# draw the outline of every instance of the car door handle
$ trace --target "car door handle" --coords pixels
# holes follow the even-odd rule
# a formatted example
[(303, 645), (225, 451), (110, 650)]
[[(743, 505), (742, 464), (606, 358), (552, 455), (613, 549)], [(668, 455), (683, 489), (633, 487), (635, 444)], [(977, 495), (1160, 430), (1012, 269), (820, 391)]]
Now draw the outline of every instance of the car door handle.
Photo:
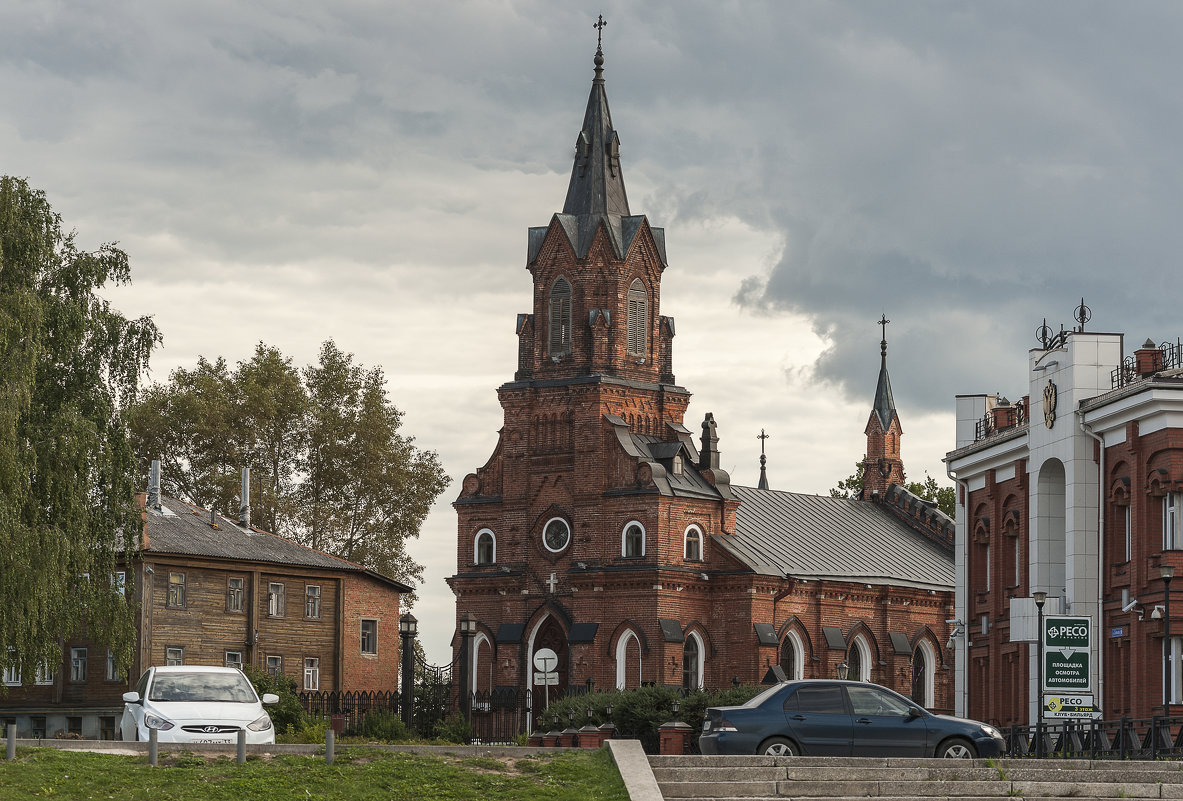
[(803, 715), (797, 714), (799, 715), (794, 715), (791, 719), (795, 721), (803, 721), (807, 718)]
[(863, 718), (859, 718), (856, 722), (861, 724), (868, 725), (873, 722), (868, 718), (864, 717)]

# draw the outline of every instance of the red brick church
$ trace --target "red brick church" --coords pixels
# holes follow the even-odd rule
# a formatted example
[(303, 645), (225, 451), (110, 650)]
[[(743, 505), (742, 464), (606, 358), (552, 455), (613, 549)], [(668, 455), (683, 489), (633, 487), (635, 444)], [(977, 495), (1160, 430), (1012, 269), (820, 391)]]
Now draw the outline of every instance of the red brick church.
[(867, 436), (863, 497), (854, 500), (768, 489), (763, 467), (759, 488), (733, 486), (721, 467), (717, 423), (709, 412), (696, 433), (683, 425), (691, 393), (675, 382), (672, 353), (674, 319), (661, 313), (661, 281), (667, 266), (665, 231), (630, 209), (623, 180), (619, 138), (609, 111), (599, 50), (564, 206), (545, 227), (529, 228), (527, 266), (533, 280), (533, 312), (517, 316), (518, 364), (512, 379), (497, 389), (505, 418), (499, 441), (487, 464), (465, 478), (458, 500), (457, 572), (448, 580), (457, 598), (457, 616), (476, 621), (467, 675), (471, 691), (534, 687), (533, 653), (547, 647), (559, 656), (557, 694), (575, 685), (630, 688), (645, 684), (712, 688), (775, 677), (832, 677), (840, 673), (893, 687), (932, 709), (950, 710), (952, 701), (948, 619), (953, 617), (953, 523), (947, 516), (902, 488), (901, 429), (886, 368), (886, 341)]

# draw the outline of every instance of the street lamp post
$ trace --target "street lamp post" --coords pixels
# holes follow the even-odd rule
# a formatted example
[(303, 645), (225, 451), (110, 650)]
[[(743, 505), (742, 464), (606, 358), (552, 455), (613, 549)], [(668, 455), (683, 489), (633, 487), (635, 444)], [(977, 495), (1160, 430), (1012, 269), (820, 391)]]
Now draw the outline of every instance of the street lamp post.
[(1044, 757), (1043, 716), (1044, 699), (1043, 688), (1044, 635), (1043, 616), (1043, 611), (1047, 596), (1045, 591), (1031, 593), (1037, 608), (1037, 686), (1038, 694), (1036, 735), (1037, 735), (1036, 754), (1038, 758)]
[(460, 711), (465, 721), (469, 723), (471, 716), (471, 705), (472, 697), (469, 674), (470, 664), (471, 640), (476, 632), (476, 619), (470, 612), (466, 612), (459, 620), (459, 630), (461, 635), (460, 694)]
[(417, 632), (417, 619), (409, 612), (399, 617), (399, 628), (402, 652), (402, 678), (401, 693), (402, 721), (409, 730), (412, 726), (413, 716), (413, 645)]
[(1164, 715), (1170, 715), (1169, 707), (1172, 701), (1171, 673), (1173, 650), (1170, 638), (1170, 585), (1174, 572), (1174, 565), (1160, 565), (1160, 575), (1164, 583), (1164, 636), (1163, 683)]
[(844, 661), (837, 665), (835, 671), (837, 679), (843, 680), (847, 679), (849, 672), (849, 665)]

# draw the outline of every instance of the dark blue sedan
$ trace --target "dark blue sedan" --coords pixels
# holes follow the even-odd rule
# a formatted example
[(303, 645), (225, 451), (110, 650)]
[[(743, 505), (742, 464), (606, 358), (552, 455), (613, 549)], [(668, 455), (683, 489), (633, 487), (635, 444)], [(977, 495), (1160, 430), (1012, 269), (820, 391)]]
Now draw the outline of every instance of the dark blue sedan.
[(809, 680), (784, 682), (767, 689), (743, 705), (707, 708), (699, 741), (702, 754), (752, 754), (783, 755), (970, 758), (999, 756), (1004, 750), (1004, 738), (995, 727), (979, 722), (929, 713), (905, 697), (879, 685), (855, 681)]

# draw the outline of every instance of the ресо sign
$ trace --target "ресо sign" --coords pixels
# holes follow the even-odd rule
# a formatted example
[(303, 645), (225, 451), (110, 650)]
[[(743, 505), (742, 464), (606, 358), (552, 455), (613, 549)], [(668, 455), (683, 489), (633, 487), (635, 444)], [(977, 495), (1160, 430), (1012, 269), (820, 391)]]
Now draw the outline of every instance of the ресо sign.
[(1056, 615), (1044, 617), (1043, 643), (1044, 647), (1044, 692), (1078, 696), (1091, 690), (1091, 644), (1092, 618), (1085, 616), (1065, 616)]

